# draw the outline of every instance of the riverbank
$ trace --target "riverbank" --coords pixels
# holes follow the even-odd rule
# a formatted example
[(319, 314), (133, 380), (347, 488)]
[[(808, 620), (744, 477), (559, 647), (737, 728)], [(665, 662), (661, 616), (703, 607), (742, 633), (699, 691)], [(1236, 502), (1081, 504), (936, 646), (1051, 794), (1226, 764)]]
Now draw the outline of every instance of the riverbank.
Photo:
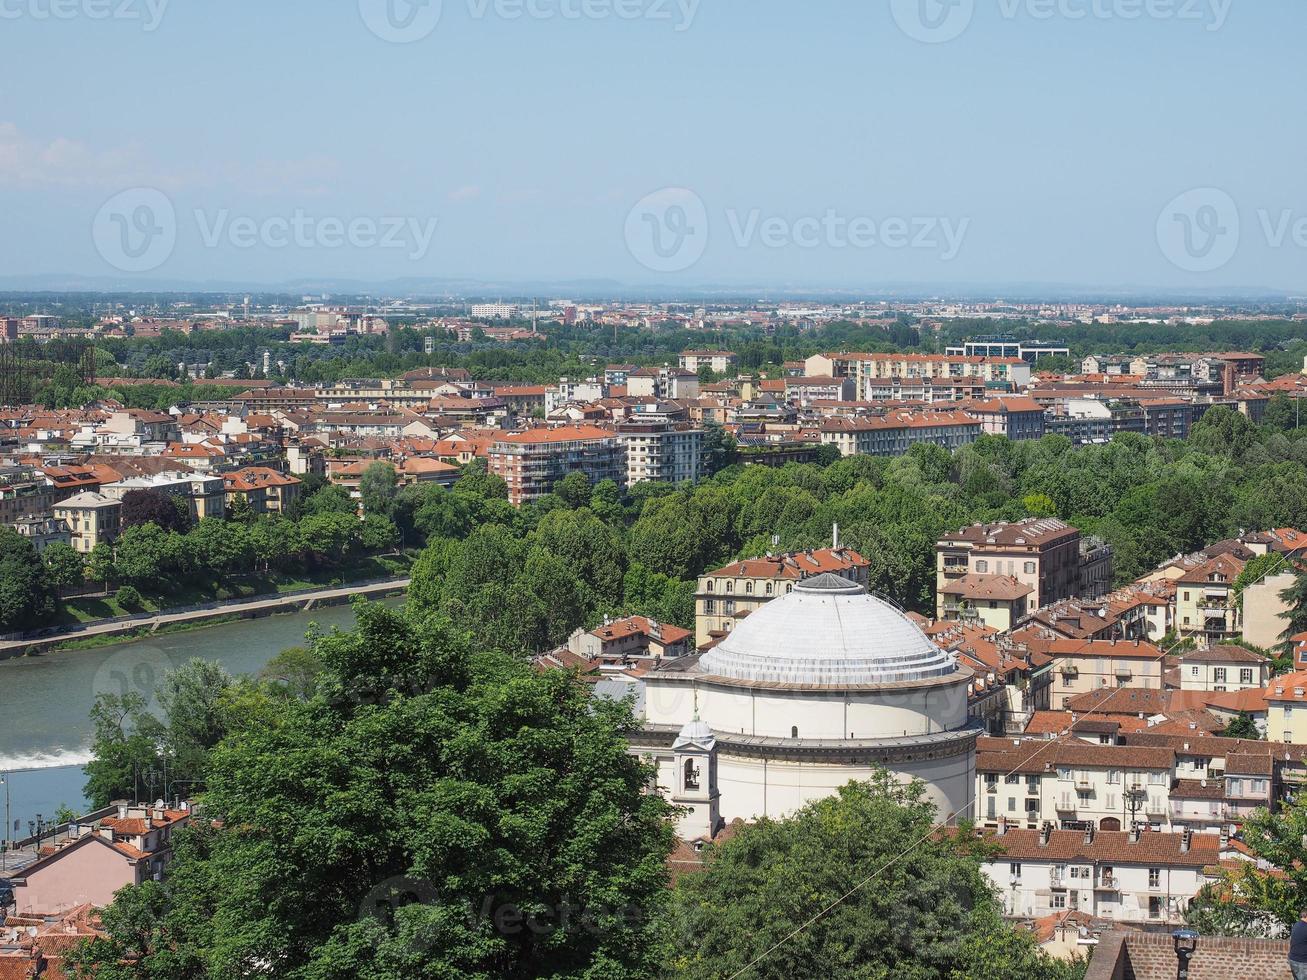
[[(89, 760), (94, 731), (89, 714), (98, 694), (133, 691), (152, 701), (156, 683), (168, 672), (196, 658), (219, 664), (234, 675), (255, 675), (284, 648), (303, 644), (310, 627), (327, 632), (354, 627), (354, 609), (343, 603), (263, 618), (224, 623), (204, 622), (204, 628), (174, 634), (159, 632), (142, 639), (113, 638), (113, 645), (97, 649), (47, 651), (39, 655), (0, 660), (0, 773), (10, 776), (13, 819), (21, 819), (23, 832), (38, 813), (49, 819), (61, 805), (77, 810), (85, 807), (83, 765)], [(404, 601), (398, 597), (380, 601), (392, 607)], [(3, 793), (0, 789), (0, 814), (3, 818)]]
[(410, 581), (407, 576), (377, 581), (353, 583), (342, 586), (311, 589), (240, 600), (207, 604), (202, 606), (110, 618), (76, 625), (53, 628), (28, 638), (0, 642), (0, 660), (61, 649), (84, 649), (149, 636), (198, 628), (224, 622), (295, 612), (307, 612), (318, 606), (345, 604), (356, 596), (382, 598), (406, 591)]

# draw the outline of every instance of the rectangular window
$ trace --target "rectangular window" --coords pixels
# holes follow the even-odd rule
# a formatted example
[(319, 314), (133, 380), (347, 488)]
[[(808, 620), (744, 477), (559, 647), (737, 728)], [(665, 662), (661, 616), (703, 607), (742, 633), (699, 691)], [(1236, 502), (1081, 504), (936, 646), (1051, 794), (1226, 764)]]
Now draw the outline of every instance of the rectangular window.
[(1148, 888), (1153, 889), (1160, 888), (1161, 876), (1161, 868), (1150, 868), (1148, 871)]
[(1059, 780), (1066, 781), (1070, 781), (1072, 777), (1072, 771), (1070, 767), (1058, 766), (1057, 769), (1057, 775)]
[(1242, 668), (1240, 672), (1240, 682), (1243, 684), (1251, 684), (1253, 681), (1253, 670), (1250, 668)]
[(976, 567), (977, 573), (983, 574), (988, 572), (988, 562), (985, 560), (977, 560)]
[(1052, 894), (1050, 907), (1054, 909), (1064, 909), (1066, 906), (1066, 894), (1063, 892), (1057, 892)]
[(1009, 796), (1007, 809), (1009, 813), (1017, 813), (1017, 799)]
[(1121, 779), (1121, 772), (1117, 770), (1109, 770), (1107, 776), (1107, 782), (1114, 785), (1120, 783)]
[(1225, 683), (1227, 672), (1226, 668), (1214, 668), (1214, 681), (1217, 683)]
[(1022, 871), (1022, 864), (1014, 862), (1010, 864), (1010, 877), (1020, 879)]
[(1036, 570), (1036, 563), (1032, 561), (1030, 562), (1026, 562), (1024, 566), (1024, 570), (1026, 574), (1034, 574)]
[(1020, 783), (1020, 775), (1016, 774), (1008, 774), (1005, 778), (1005, 783), (1009, 785), (1016, 785)]
[(1151, 785), (1160, 785), (1164, 782), (1165, 774), (1161, 772), (1154, 771), (1148, 773), (1148, 783)]

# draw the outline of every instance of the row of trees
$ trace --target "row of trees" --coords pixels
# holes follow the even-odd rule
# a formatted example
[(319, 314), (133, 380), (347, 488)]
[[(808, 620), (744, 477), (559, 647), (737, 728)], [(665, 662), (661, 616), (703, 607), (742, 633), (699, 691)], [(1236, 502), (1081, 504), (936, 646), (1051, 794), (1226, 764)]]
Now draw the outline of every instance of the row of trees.
[(174, 840), (175, 856), (165, 881), (125, 888), (102, 916), (108, 935), (69, 952), (64, 968), (78, 980), (197, 980), (261, 973), (296, 980), (403, 980), (423, 976), (474, 978), (722, 978), (745, 968), (758, 978), (895, 976), (919, 980), (1073, 980), (1084, 965), (1053, 961), (1038, 952), (1033, 935), (1009, 928), (978, 866), (988, 850), (970, 835), (933, 835), (935, 812), (918, 785), (904, 787), (886, 773), (807, 807), (789, 820), (763, 820), (708, 851), (706, 871), (669, 880), (673, 811), (660, 795), (645, 792), (652, 771), (626, 748), (634, 722), (628, 705), (591, 697), (575, 676), (559, 671), (538, 673), (518, 658), (483, 651), (447, 618), (359, 603), (357, 629), (312, 637), (311, 647), (269, 671), (298, 681), (234, 679), (196, 663), (164, 680), (160, 721), (108, 694), (99, 700), (92, 780), (96, 799), (123, 788), (132, 765), (162, 766), (202, 781), (202, 816)]

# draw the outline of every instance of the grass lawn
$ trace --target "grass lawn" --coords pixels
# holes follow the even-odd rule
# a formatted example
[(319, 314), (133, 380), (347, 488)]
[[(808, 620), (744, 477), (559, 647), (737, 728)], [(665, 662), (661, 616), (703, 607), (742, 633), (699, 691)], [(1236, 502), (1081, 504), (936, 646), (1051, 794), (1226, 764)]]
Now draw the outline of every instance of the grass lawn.
[(187, 584), (169, 592), (143, 592), (141, 608), (125, 609), (118, 604), (112, 592), (106, 597), (84, 596), (67, 599), (61, 603), (56, 625), (67, 625), (146, 612), (158, 612), (174, 608), (227, 600), (279, 594), (317, 587), (328, 587), (355, 582), (396, 577), (407, 574), (413, 559), (408, 555), (367, 556), (344, 566), (304, 569), (280, 574), (247, 576)]

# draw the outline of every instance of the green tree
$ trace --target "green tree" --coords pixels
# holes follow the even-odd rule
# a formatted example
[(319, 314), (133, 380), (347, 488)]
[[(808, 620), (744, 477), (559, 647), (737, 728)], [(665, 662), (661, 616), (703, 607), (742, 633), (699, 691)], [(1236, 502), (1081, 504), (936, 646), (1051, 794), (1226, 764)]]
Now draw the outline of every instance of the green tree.
[(85, 581), (85, 563), (80, 554), (67, 544), (60, 542), (55, 542), (47, 547), (41, 557), (46, 567), (49, 584), (61, 594), (66, 590), (83, 585)]
[(105, 542), (99, 542), (88, 554), (86, 562), (86, 574), (90, 580), (102, 582), (107, 590), (110, 581), (115, 577), (116, 573), (114, 554), (112, 546)]
[(41, 560), (30, 540), (8, 526), (0, 526), (0, 631), (25, 630), (41, 626), (53, 616), (55, 609), (54, 592), (47, 567)]
[(553, 493), (557, 494), (568, 508), (575, 509), (586, 506), (591, 498), (592, 492), (591, 482), (585, 471), (577, 470), (572, 472), (557, 482), (553, 488)]
[(644, 789), (650, 771), (626, 749), (634, 723), (626, 706), (594, 699), (565, 672), (538, 673), (509, 657), (472, 654), (465, 637), (438, 620), (409, 618), (375, 605), (361, 604), (356, 630), (318, 637), (314, 647), (326, 665), (321, 690), (306, 701), (293, 701), (212, 752), (204, 822), (181, 836), (167, 881), (121, 891), (104, 920), (110, 935), (81, 949), (77, 968), (101, 980), (201, 980), (246, 974), (251, 963), (275, 964), (276, 975), (289, 980), (393, 980), (437, 976), (492, 980), (538, 977), (648, 977), (660, 972), (662, 913), (667, 897), (666, 857), (672, 844), (668, 805)]
[(835, 796), (811, 803), (787, 820), (761, 819), (710, 850), (704, 872), (677, 879), (673, 974), (687, 977), (720, 978), (744, 970), (759, 980), (799, 977), (889, 977), (926, 980), (942, 977), (987, 977), (1060, 978), (1074, 975), (1073, 969), (1038, 953), (1032, 935), (1016, 932), (1001, 919), (995, 897), (979, 869), (982, 846), (968, 835), (940, 835), (933, 830), (937, 816), (920, 783), (904, 786), (882, 770), (868, 782), (847, 784)]
[(399, 492), (398, 477), (395, 467), (388, 462), (378, 461), (367, 466), (361, 474), (359, 486), (361, 499), (366, 513), (387, 517), (391, 516)]
[(1258, 740), (1262, 737), (1252, 716), (1247, 711), (1240, 711), (1237, 717), (1233, 720), (1219, 733), (1221, 737)]

